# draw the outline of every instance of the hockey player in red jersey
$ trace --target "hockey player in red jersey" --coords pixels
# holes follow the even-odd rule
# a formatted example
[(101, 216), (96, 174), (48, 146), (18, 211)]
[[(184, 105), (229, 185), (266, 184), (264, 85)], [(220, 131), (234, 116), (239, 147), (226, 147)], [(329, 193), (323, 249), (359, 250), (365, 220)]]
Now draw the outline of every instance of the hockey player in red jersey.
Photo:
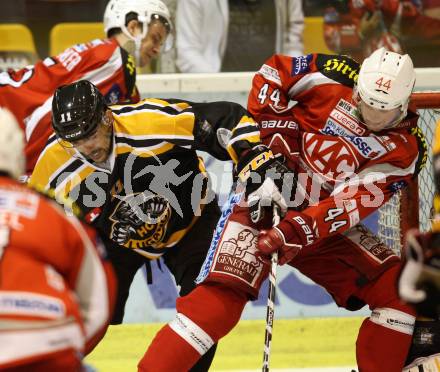
[(58, 86), (68, 84), (81, 79), (88, 79), (96, 85), (104, 95), (108, 104), (140, 101), (136, 85), (136, 65), (145, 66), (160, 53), (162, 47), (169, 39), (171, 24), (169, 12), (166, 6), (159, 0), (112, 0), (108, 3), (104, 16), (104, 29), (109, 39), (97, 39), (84, 44), (75, 45), (56, 56), (47, 58), (21, 70), (0, 73), (0, 106), (6, 107), (13, 112), (25, 134), (26, 173), (30, 174), (49, 136), (52, 132), (50, 111), (53, 93)]
[[(281, 264), (290, 264), (328, 290), (338, 305), (350, 310), (357, 310), (368, 304), (373, 314), (361, 325), (356, 345), (356, 355), (359, 369), (364, 372), (398, 372), (402, 370), (410, 344), (415, 318), (413, 309), (399, 301), (395, 284), (401, 260), (360, 222), (384, 203), (421, 169), (426, 157), (426, 144), (416, 125), (417, 115), (407, 109), (416, 74), (409, 56), (386, 51), (382, 47), (364, 61), (360, 70), (358, 63), (345, 56), (312, 54), (297, 58), (275, 55), (266, 62), (254, 77), (248, 107), (260, 125), (262, 140), (277, 154), (286, 158), (286, 164), (297, 172), (297, 178), (284, 181), (283, 195), (290, 208), (277, 227), (271, 228), (269, 212), (264, 218), (261, 198), (255, 192), (248, 195), (248, 207), (242, 204), (244, 194), (234, 193), (224, 208), (206, 260), (198, 279), (199, 286), (190, 294), (177, 300), (177, 317), (159, 332), (141, 362), (142, 371), (183, 371), (203, 354), (207, 346), (227, 334), (238, 321), (247, 300), (256, 298), (262, 281), (267, 275), (269, 263), (266, 258), (277, 249)], [(236, 167), (238, 178), (250, 171)], [(293, 107), (289, 104), (292, 100), (297, 102)]]
[(114, 304), (116, 288), (114, 274), (110, 263), (105, 260), (105, 250), (98, 240), (95, 231), (82, 224), (74, 217), (66, 217), (64, 211), (55, 203), (20, 184), (14, 178), (22, 174), (24, 163), (24, 146), (23, 135), (15, 119), (7, 109), (0, 109), (0, 124), (2, 128), (0, 139), (0, 319), (0, 370), (14, 372), (32, 371), (37, 372), (54, 371), (81, 372), (81, 356), (91, 351), (105, 333)]

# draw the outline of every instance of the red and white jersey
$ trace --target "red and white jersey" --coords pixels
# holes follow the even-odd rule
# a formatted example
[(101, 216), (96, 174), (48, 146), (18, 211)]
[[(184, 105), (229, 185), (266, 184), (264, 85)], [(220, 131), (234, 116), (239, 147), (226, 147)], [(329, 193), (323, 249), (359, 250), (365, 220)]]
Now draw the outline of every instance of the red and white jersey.
[(62, 209), (55, 203), (13, 180), (2, 176), (0, 182), (0, 370), (26, 362), (34, 361), (61, 350), (74, 349), (81, 353), (88, 352), (102, 338), (109, 322), (115, 299), (115, 278), (110, 264), (105, 259), (103, 246), (98, 242), (96, 232), (73, 217), (67, 217)]
[[(356, 224), (379, 207), (418, 172), (426, 161), (426, 143), (416, 124), (418, 116), (411, 112), (396, 128), (378, 133), (371, 133), (360, 119), (357, 109), (352, 100), (353, 86), (358, 76), (359, 64), (346, 56), (312, 54), (295, 58), (280, 55), (276, 55), (266, 61), (254, 78), (247, 108), (259, 123), (263, 142), (270, 145), (274, 152), (280, 152), (287, 156), (289, 165), (298, 167), (300, 185), (306, 190), (309, 199), (303, 212), (311, 216), (317, 224), (317, 232), (321, 238), (334, 233), (341, 233)], [(375, 82), (379, 85), (388, 84), (385, 80)], [(290, 101), (297, 101), (296, 105), (289, 107)]]
[(115, 39), (97, 39), (87, 43), (74, 45), (55, 57), (49, 57), (44, 60), (20, 70), (0, 73), (0, 106), (8, 108), (14, 115), (25, 133), (26, 143), (26, 172), (31, 173), (40, 153), (44, 147), (49, 136), (52, 132), (51, 119), (51, 109), (53, 93), (57, 87), (83, 79), (89, 80), (97, 86), (103, 94), (109, 104), (139, 101), (139, 95), (135, 86), (136, 70), (134, 59), (123, 49), (119, 46)]

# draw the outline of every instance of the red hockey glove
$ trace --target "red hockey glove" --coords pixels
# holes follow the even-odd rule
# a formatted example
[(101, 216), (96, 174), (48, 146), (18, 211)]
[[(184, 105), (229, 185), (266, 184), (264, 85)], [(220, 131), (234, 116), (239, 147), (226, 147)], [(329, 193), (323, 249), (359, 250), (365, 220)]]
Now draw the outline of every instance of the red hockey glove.
[(277, 226), (267, 231), (265, 230), (260, 232), (257, 245), (258, 250), (265, 255), (269, 255), (276, 251), (279, 253), (279, 264), (282, 265), (292, 260), (303, 246), (310, 245), (316, 240), (316, 236), (313, 230), (313, 221), (311, 217), (296, 211), (288, 211), (286, 215)]
[(406, 245), (405, 249), (407, 260), (400, 276), (398, 285), (401, 298), (409, 303), (413, 304), (418, 314), (422, 316), (434, 318), (440, 316), (440, 233), (421, 233), (416, 230), (411, 230), (407, 233), (406, 240)]

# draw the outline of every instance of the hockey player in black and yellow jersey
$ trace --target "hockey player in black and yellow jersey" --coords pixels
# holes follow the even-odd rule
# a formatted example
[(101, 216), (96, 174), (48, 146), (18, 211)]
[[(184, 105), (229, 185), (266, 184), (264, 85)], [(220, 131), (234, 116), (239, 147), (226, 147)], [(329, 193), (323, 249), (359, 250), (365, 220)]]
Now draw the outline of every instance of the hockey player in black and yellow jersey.
[(432, 231), (422, 233), (417, 230), (411, 230), (407, 233), (405, 251), (407, 260), (399, 279), (399, 293), (402, 299), (414, 306), (418, 315), (415, 326), (413, 339), (407, 362), (403, 372), (410, 372), (429, 371), (436, 372), (440, 371), (440, 120), (436, 127), (433, 145), (433, 166), (435, 191), (433, 207)]
[[(194, 281), (205, 258), (220, 213), (208, 181), (203, 162), (197, 155), (196, 150), (204, 151), (221, 160), (232, 160), (241, 174), (271, 170), (281, 173), (287, 170), (260, 141), (258, 126), (243, 107), (230, 102), (196, 103), (175, 100), (147, 99), (135, 104), (107, 107), (101, 95), (94, 85), (87, 81), (78, 82), (58, 88), (54, 95), (52, 112), (55, 135), (50, 138), (38, 161), (30, 180), (31, 185), (53, 190), (56, 196), (70, 197), (78, 204), (86, 219), (96, 227), (107, 240), (109, 254), (119, 280), (118, 300), (113, 324), (121, 323), (130, 285), (137, 270), (148, 260), (162, 257), (181, 288), (180, 295), (187, 294), (194, 286)], [(275, 181), (268, 186), (269, 178), (262, 185), (247, 189), (260, 197), (268, 192), (271, 200), (286, 208)], [(210, 352), (192, 370), (203, 371), (208, 369), (215, 349)]]

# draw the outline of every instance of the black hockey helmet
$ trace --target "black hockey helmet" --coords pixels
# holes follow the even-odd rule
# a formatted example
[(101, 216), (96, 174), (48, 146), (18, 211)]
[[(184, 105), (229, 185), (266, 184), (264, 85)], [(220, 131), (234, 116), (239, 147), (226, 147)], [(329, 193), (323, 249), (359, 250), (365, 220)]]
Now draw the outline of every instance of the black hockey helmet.
[(54, 130), (58, 137), (66, 141), (75, 141), (86, 138), (94, 132), (101, 121), (104, 112), (107, 107), (103, 96), (99, 91), (97, 87), (87, 80), (81, 80), (71, 84), (58, 87), (55, 92), (52, 103), (52, 122)]

